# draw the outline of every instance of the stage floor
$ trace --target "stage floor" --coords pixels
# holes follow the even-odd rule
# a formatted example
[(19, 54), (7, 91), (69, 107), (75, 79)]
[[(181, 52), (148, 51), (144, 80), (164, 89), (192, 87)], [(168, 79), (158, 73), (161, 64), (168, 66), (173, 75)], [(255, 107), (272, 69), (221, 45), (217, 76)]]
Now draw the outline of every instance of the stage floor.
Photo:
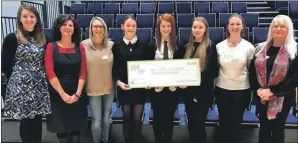
[[(15, 121), (2, 121), (1, 138), (1, 142), (21, 142), (19, 135), (19, 122)], [(255, 127), (247, 126), (242, 126), (241, 133), (242, 139), (241, 143), (256, 143), (257, 141), (259, 128)], [(173, 143), (188, 143), (188, 130), (186, 126), (181, 126), (175, 125), (173, 133)], [(115, 124), (115, 123), (111, 125), (110, 143), (124, 143), (122, 132), (122, 124)], [(152, 125), (143, 125), (142, 132), (142, 136), (144, 140), (144, 143), (154, 143), (154, 137), (152, 127)], [(47, 131), (45, 122), (43, 122), (43, 143), (51, 143), (58, 142), (55, 134)], [(298, 141), (297, 134), (298, 136), (298, 131), (297, 127), (293, 129), (286, 129), (286, 143), (297, 143)], [(216, 131), (217, 127), (207, 126), (206, 130), (208, 134), (208, 143), (213, 143), (217, 135)], [(81, 136), (81, 143), (92, 143), (92, 135), (89, 127)]]

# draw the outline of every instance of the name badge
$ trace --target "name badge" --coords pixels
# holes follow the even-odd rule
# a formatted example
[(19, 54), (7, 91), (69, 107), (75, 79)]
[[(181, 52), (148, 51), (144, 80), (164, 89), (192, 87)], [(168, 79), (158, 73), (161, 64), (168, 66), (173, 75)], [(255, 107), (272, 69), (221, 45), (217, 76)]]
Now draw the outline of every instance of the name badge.
[(107, 54), (106, 56), (105, 54), (102, 58), (103, 60), (107, 60), (108, 58)]

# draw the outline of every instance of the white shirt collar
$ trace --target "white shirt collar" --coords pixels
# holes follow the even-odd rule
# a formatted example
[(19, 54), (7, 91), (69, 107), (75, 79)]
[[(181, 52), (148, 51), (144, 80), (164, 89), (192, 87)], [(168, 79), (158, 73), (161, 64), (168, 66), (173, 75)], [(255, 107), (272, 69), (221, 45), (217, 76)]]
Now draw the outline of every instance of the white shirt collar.
[(123, 40), (128, 46), (129, 42), (132, 44), (136, 43), (138, 39), (137, 40), (137, 36), (136, 35), (133, 39), (129, 40), (124, 37), (123, 36)]

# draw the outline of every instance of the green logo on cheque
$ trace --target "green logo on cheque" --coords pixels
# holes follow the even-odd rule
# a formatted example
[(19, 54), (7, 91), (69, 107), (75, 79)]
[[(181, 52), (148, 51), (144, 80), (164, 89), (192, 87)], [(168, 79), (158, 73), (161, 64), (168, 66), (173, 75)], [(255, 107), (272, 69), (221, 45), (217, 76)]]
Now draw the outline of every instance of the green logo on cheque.
[(139, 68), (139, 64), (135, 65), (131, 65), (131, 71), (137, 71)]

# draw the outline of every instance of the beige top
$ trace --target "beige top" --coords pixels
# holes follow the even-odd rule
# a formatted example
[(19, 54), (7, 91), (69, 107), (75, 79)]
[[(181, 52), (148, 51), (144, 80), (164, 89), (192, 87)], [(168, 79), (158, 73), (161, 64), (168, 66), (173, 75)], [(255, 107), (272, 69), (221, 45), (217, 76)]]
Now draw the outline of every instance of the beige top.
[(86, 54), (86, 59), (87, 75), (86, 86), (87, 94), (90, 96), (99, 96), (107, 94), (111, 94), (113, 89), (112, 73), (113, 59), (112, 47), (114, 43), (112, 41), (108, 41), (108, 45), (107, 47), (99, 48), (95, 48), (91, 39), (87, 39), (81, 42), (84, 45)]

